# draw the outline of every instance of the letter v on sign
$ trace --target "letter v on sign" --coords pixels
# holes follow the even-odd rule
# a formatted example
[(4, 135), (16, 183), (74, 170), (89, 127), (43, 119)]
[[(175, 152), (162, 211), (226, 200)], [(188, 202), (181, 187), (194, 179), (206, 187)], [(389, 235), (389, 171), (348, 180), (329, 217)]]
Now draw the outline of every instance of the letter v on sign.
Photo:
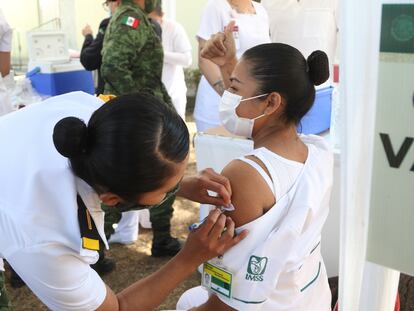
[[(395, 154), (390, 138), (388, 134), (380, 133), (380, 137), (387, 157), (390, 166), (394, 168), (399, 168), (408, 152), (411, 146), (414, 141), (414, 138), (408, 137), (405, 138), (404, 141), (397, 154)], [(414, 164), (411, 168), (411, 171), (414, 171)]]

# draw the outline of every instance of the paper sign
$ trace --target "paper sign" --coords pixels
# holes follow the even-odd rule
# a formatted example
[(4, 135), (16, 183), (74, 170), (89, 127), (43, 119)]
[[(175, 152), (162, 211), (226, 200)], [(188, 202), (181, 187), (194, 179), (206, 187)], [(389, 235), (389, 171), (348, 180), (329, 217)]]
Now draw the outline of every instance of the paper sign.
[(380, 54), (379, 60), (377, 105), (376, 118), (370, 217), (367, 256), (368, 260), (406, 273), (414, 275), (414, 121), (414, 4), (384, 4), (382, 8)]

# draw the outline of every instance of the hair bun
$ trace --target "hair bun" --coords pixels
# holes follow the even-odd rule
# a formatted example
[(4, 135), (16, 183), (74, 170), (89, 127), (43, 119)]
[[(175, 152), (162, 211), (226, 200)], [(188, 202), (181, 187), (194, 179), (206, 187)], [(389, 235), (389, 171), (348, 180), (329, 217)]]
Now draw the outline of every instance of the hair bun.
[(309, 77), (312, 83), (317, 86), (323, 83), (328, 80), (329, 76), (329, 63), (327, 55), (324, 51), (317, 50), (312, 52), (307, 59), (307, 62), (309, 70)]
[(68, 158), (72, 158), (81, 155), (86, 152), (87, 138), (87, 127), (83, 120), (75, 117), (66, 117), (58, 122), (54, 127), (53, 136), (53, 141), (56, 148), (59, 153), (64, 156)]

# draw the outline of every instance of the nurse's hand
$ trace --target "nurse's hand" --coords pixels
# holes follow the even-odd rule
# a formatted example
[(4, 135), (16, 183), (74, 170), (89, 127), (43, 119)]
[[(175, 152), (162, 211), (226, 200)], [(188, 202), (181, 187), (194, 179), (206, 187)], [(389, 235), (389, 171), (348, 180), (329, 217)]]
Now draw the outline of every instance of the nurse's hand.
[(235, 231), (235, 225), (231, 218), (225, 215), (218, 209), (213, 209), (202, 225), (190, 233), (184, 246), (179, 255), (186, 263), (196, 266), (208, 260), (223, 254), (230, 248), (237, 244), (247, 236), (248, 232), (246, 229), (236, 236)]
[(219, 66), (223, 66), (228, 63), (233, 62), (236, 58), (236, 47), (233, 35), (233, 30), (235, 26), (235, 21), (231, 21), (226, 27), (224, 32), (220, 32), (213, 35), (205, 44), (201, 52), (201, 57), (205, 58), (210, 60)]
[[(209, 168), (202, 171), (197, 176), (192, 176), (184, 177), (180, 185), (180, 189), (177, 195), (196, 202), (218, 206), (225, 206), (231, 203), (231, 197), (232, 193), (229, 180), (225, 177), (217, 173), (213, 169)], [(209, 190), (218, 194), (218, 196), (210, 196), (207, 190)]]

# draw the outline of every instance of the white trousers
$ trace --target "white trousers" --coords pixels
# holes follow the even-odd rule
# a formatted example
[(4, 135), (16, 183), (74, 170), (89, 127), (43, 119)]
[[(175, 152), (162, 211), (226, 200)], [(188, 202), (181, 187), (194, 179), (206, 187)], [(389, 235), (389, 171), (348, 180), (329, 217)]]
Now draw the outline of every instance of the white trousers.
[(110, 243), (120, 243), (127, 244), (132, 243), (138, 239), (139, 228), (139, 224), (145, 228), (151, 228), (150, 216), (148, 210), (142, 210), (136, 211), (124, 212), (121, 218), (109, 240)]

